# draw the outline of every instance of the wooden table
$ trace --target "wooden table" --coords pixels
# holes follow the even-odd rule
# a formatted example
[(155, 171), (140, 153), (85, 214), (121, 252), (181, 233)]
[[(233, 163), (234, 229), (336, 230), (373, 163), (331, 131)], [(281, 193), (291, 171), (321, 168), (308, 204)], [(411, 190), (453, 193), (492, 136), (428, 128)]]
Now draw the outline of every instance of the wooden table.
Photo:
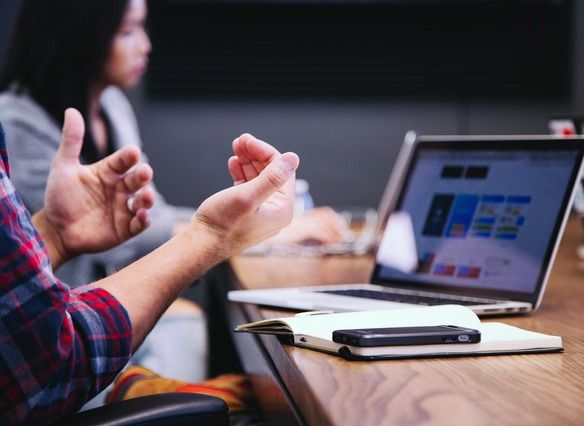
[[(531, 315), (495, 318), (502, 321), (525, 329), (563, 336), (565, 352), (556, 354), (514, 355), (434, 359), (355, 362), (309, 350), (282, 344), (275, 337), (237, 333), (235, 337), (240, 357), (246, 371), (252, 375), (254, 388), (269, 424), (352, 425), (404, 425), (415, 424), (464, 425), (503, 424), (526, 425), (584, 425), (584, 262), (578, 260), (574, 251), (583, 234), (577, 219), (571, 218), (564, 236), (541, 307)], [(259, 288), (271, 286), (349, 282), (359, 282), (367, 279), (372, 263), (369, 257), (290, 258), (282, 257), (248, 257), (241, 256), (230, 261), (235, 273), (233, 284), (249, 288)], [(286, 316), (287, 312), (257, 308), (253, 305), (229, 303), (229, 313), (232, 324), (277, 316)]]

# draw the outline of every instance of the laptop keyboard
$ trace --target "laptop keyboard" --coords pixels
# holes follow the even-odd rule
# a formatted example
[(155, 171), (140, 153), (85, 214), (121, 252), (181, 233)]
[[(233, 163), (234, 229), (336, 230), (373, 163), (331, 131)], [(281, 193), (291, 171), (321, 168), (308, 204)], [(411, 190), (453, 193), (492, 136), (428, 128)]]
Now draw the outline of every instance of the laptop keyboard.
[(449, 304), (468, 305), (486, 304), (497, 303), (496, 301), (488, 301), (477, 299), (452, 299), (441, 297), (434, 297), (430, 296), (406, 294), (392, 293), (383, 291), (379, 291), (359, 289), (349, 289), (345, 290), (323, 290), (319, 292), (331, 294), (380, 300), (429, 306)]

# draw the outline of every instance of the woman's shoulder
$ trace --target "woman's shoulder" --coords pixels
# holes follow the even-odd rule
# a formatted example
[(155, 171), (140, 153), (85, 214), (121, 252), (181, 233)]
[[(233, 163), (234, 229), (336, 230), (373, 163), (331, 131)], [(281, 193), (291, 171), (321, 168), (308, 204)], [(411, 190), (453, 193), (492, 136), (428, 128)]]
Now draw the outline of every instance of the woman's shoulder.
[(142, 146), (137, 121), (132, 107), (128, 99), (122, 90), (114, 86), (110, 86), (101, 94), (101, 104), (111, 123), (114, 136), (114, 146), (117, 148), (127, 145), (133, 145)]
[(103, 108), (107, 111), (112, 112), (116, 112), (116, 114), (130, 115), (134, 115), (133, 109), (127, 97), (123, 91), (119, 88), (115, 86), (110, 86), (104, 90), (101, 96), (101, 104)]
[(9, 90), (0, 93), (0, 121), (5, 128), (19, 129), (43, 134), (49, 136), (58, 138), (60, 134), (60, 130), (58, 125), (54, 120), (36, 101), (26, 94), (17, 92), (13, 90)]

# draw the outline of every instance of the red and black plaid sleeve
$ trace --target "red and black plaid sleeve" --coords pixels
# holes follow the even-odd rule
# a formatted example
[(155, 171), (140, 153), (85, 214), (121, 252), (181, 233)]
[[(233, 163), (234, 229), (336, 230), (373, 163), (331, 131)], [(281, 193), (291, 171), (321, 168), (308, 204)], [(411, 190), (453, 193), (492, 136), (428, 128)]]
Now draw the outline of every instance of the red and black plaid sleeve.
[(72, 291), (54, 276), (44, 244), (34, 228), (30, 215), (16, 193), (8, 175), (8, 165), (2, 130), (0, 126), (0, 424), (48, 423), (64, 415), (75, 411), (111, 382), (128, 361), (131, 351), (131, 327), (127, 313), (118, 301), (106, 291), (100, 289)]

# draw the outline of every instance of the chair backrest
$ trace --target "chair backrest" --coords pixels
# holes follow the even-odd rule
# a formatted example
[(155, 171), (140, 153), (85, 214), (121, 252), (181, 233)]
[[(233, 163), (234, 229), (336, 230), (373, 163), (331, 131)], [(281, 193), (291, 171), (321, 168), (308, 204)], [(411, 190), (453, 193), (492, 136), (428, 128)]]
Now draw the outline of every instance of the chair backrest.
[(192, 393), (163, 393), (136, 398), (123, 401), (77, 413), (62, 419), (56, 425), (95, 426), (102, 426), (161, 425), (206, 425), (210, 426), (229, 425), (229, 418), (227, 405), (222, 399), (207, 395)]

